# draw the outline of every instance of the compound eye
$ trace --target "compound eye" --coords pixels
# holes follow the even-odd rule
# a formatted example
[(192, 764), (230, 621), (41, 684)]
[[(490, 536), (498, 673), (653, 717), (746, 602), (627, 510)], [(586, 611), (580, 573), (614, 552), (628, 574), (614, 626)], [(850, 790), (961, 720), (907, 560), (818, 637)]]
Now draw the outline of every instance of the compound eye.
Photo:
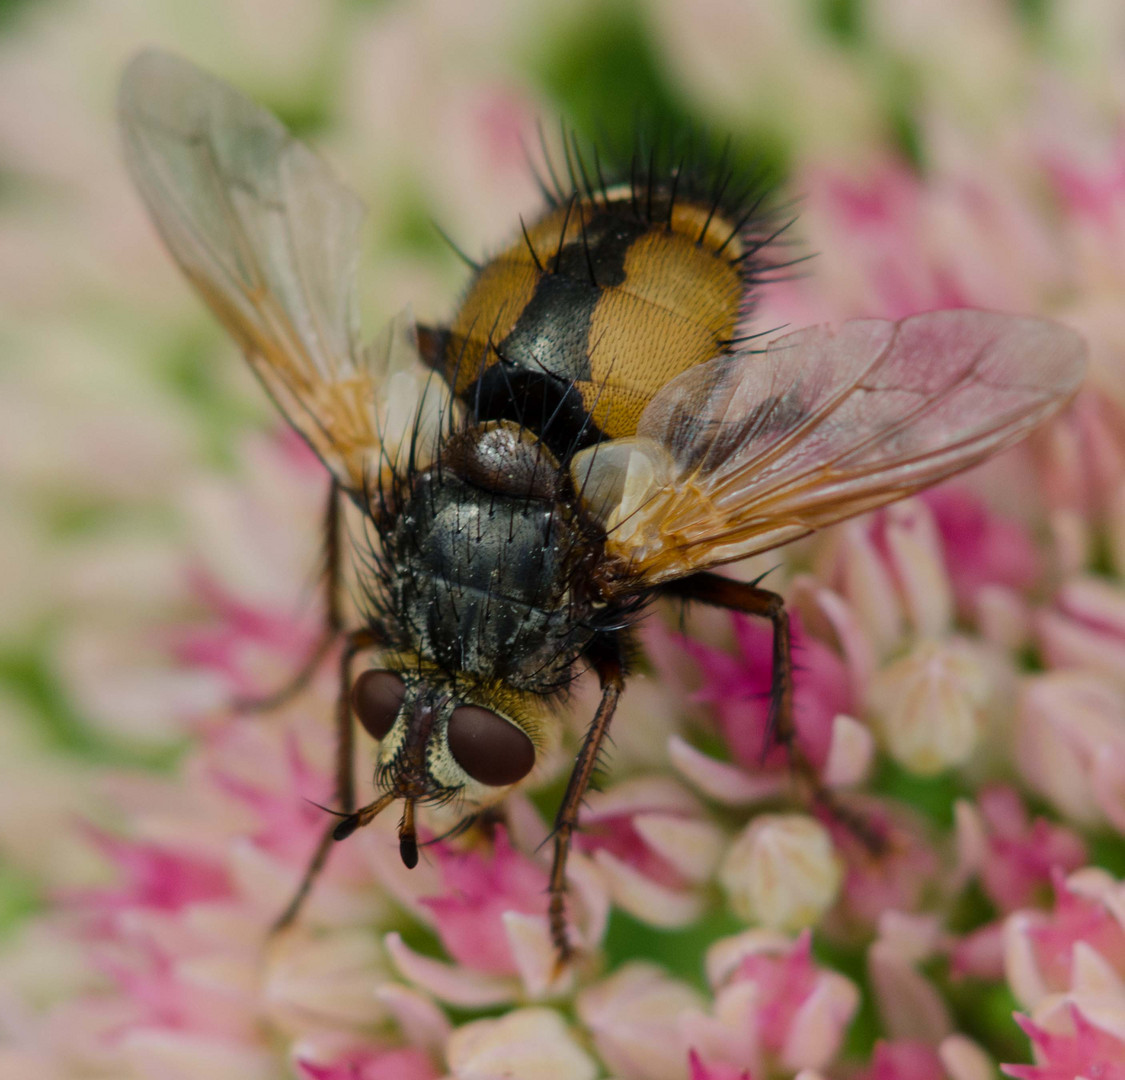
[(394, 672), (383, 670), (367, 670), (358, 677), (353, 685), (351, 699), (354, 711), (364, 729), (375, 739), (381, 741), (389, 733), (395, 722), (405, 696), (406, 688), (402, 678)]
[(449, 722), (447, 734), (449, 748), (458, 763), (470, 777), (483, 784), (498, 787), (512, 784), (520, 780), (530, 772), (535, 762), (535, 748), (529, 737), (514, 724), (488, 709), (473, 705), (463, 705), (454, 709)]

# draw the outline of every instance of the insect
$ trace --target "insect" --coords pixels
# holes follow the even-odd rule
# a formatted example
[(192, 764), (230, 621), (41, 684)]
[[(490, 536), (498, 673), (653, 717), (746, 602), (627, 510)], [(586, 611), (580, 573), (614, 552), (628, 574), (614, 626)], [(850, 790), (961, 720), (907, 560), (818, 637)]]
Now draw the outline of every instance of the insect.
[[(609, 183), (579, 157), (568, 184), (545, 185), (545, 212), (476, 273), (448, 328), (417, 327), (403, 316), (370, 345), (358, 340), (354, 297), (362, 203), (272, 115), (181, 58), (150, 50), (133, 59), (124, 76), (119, 107), (129, 171), (174, 259), (239, 346), (269, 395), (332, 475), (328, 514), (328, 631), (308, 669), (343, 636), (337, 716), (339, 817), (327, 831), (290, 910), (293, 915), (332, 845), (400, 801), (399, 854), (408, 867), (418, 862), (418, 807), (452, 802), (467, 818), (494, 804), (532, 772), (553, 737), (552, 707), (579, 668), (595, 671), (602, 690), (556, 818), (548, 910), (551, 933), (561, 958), (571, 950), (565, 908), (567, 854), (582, 801), (626, 679), (631, 628), (653, 599), (667, 595), (769, 618), (774, 631), (770, 728), (809, 775), (792, 735), (793, 677), (787, 612), (779, 594), (712, 573), (713, 568), (772, 548), (940, 481), (1020, 439), (1068, 400), (1083, 376), (1085, 346), (1074, 332), (1044, 320), (960, 310), (796, 330), (751, 351), (740, 342), (756, 287), (768, 274), (769, 216), (681, 183), (680, 173)], [(343, 499), (358, 505), (372, 531), (364, 626), (344, 627), (340, 591)], [(352, 778), (353, 716), (380, 744), (373, 800), (357, 807)], [(379, 664), (351, 678), (354, 658), (371, 649)]]

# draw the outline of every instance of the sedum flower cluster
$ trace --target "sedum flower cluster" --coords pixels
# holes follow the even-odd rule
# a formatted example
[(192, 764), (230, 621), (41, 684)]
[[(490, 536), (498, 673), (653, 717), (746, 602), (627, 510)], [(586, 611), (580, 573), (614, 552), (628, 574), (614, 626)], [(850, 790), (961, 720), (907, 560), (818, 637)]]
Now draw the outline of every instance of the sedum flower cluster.
[[(885, 0), (848, 4), (652, 0), (618, 8), (426, 0), (415, 5), (79, 2), (24, 6), (0, 36), (0, 301), (16, 373), (0, 396), (0, 474), (6, 486), (0, 557), (0, 1080), (540, 1080), (941, 1080), (1125, 1078), (1125, 233), (1125, 13), (1107, 0), (1022, 4)], [(809, 272), (764, 289), (756, 329), (963, 305), (1047, 315), (1080, 329), (1091, 345), (1091, 376), (1070, 410), (1022, 446), (964, 478), (729, 571), (783, 592), (794, 615), (797, 737), (829, 788), (879, 836), (871, 846), (838, 816), (803, 802), (780, 750), (765, 751), (770, 627), (712, 611), (655, 610), (641, 625), (645, 659), (621, 702), (608, 769), (584, 810), (569, 882), (578, 963), (557, 972), (545, 921), (549, 825), (595, 690), (581, 683), (559, 719), (565, 747), (507, 804), (491, 835), (433, 841), (413, 872), (401, 866), (392, 816), (339, 844), (296, 925), (270, 936), (327, 821), (335, 678), (329, 662), (303, 694), (269, 716), (239, 716), (230, 703), (280, 686), (314, 645), (321, 621), (311, 581), (326, 477), (297, 438), (274, 427), (244, 372), (168, 266), (116, 164), (109, 88), (127, 54), (152, 39), (190, 54), (308, 128), (374, 208), (368, 287), (382, 316), (413, 299), (427, 318), (449, 310), (456, 273), (410, 231), (430, 213), (473, 254), (504, 238), (535, 197), (520, 142), (537, 112), (594, 109), (580, 91), (617, 69), (785, 160)], [(369, 791), (374, 746), (364, 745), (356, 783)]]

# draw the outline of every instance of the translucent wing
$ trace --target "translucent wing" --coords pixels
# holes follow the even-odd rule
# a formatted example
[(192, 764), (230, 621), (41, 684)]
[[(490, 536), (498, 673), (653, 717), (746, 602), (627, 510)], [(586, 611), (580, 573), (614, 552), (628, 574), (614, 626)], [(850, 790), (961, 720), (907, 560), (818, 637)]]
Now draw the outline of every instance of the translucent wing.
[(337, 182), (325, 164), (268, 112), (180, 57), (150, 49), (136, 56), (125, 71), (119, 94), (119, 111), (128, 169), (170, 251), (209, 307), (239, 343), (252, 367), (290, 423), (306, 439), (345, 488), (357, 493), (392, 466), (404, 441), (432, 427), (445, 405), (444, 388), (419, 364), (410, 319), (401, 317), (371, 349), (359, 348), (355, 300), (358, 233), (365, 212), (359, 199)]
[(1083, 374), (1085, 346), (1078, 334), (1048, 321), (968, 310), (921, 314), (896, 323), (873, 320), (852, 321), (837, 330), (812, 326), (773, 341), (764, 353), (716, 358), (673, 379), (645, 409), (635, 437), (590, 447), (572, 460), (572, 475), (586, 509), (607, 531), (607, 556), (620, 562), (624, 582), (653, 584), (776, 547), (821, 527), (905, 496), (966, 468), (1023, 437), (1075, 393)]

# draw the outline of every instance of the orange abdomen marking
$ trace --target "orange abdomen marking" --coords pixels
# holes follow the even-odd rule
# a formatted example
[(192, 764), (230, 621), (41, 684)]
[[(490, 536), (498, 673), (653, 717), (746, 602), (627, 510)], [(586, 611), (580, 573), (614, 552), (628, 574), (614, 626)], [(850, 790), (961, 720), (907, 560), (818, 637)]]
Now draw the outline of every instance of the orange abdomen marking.
[(678, 202), (669, 216), (667, 199), (641, 212), (630, 196), (615, 198), (612, 190), (606, 199), (585, 199), (555, 208), (480, 270), (449, 330), (444, 347), (444, 369), (457, 394), (471, 403), (486, 399), (481, 418), (518, 418), (534, 430), (548, 424), (582, 430), (582, 443), (634, 434), (641, 412), (657, 391), (677, 374), (726, 351), (745, 308), (746, 286), (739, 260), (744, 246), (733, 224), (704, 205)]

